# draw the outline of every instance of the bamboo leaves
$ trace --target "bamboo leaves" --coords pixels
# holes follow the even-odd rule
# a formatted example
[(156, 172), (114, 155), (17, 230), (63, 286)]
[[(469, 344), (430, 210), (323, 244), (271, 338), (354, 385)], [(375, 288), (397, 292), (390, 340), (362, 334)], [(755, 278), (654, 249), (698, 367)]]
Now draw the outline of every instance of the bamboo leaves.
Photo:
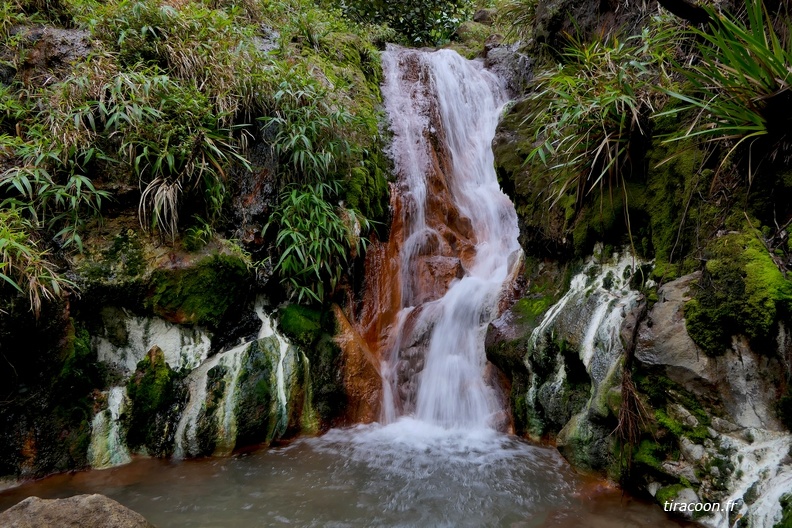
[[(280, 256), (275, 266), (291, 296), (299, 302), (324, 302), (328, 293), (335, 291), (344, 269), (365, 245), (365, 240), (359, 237), (360, 230), (368, 230), (370, 223), (353, 210), (334, 207), (326, 200), (337, 193), (337, 188), (329, 184), (316, 184), (312, 186), (293, 187), (285, 191), (281, 197), (280, 205), (265, 228), (265, 232), (272, 225), (278, 226), (275, 244), (279, 250)], [(329, 285), (329, 291), (324, 288)]]

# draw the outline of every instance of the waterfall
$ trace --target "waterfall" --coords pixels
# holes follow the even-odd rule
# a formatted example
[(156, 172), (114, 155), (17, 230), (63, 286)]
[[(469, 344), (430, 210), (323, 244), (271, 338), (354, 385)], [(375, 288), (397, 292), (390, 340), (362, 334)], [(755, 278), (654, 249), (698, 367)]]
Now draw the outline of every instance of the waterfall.
[(400, 253), (401, 311), (394, 326), (391, 347), (383, 366), (383, 420), (388, 421), (400, 415), (412, 415), (419, 420), (448, 428), (479, 428), (492, 426), (502, 407), (496, 388), (485, 379), (486, 361), (484, 347), (485, 330), (496, 314), (501, 294), (517, 269), (521, 255), (515, 209), (498, 185), (491, 145), (506, 96), (500, 81), (477, 61), (467, 61), (451, 50), (427, 51), (391, 47), (382, 55), (385, 78), (383, 94), (394, 137), (390, 150), (399, 179), (396, 191), (401, 201), (399, 224), (403, 242)]

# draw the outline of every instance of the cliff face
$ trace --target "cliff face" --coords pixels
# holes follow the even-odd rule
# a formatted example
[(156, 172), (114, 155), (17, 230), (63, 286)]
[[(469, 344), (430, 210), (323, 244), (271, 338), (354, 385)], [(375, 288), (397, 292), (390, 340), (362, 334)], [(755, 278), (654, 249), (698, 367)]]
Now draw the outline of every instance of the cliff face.
[[(722, 162), (727, 149), (711, 151), (689, 139), (673, 143), (664, 140), (692, 123), (692, 115), (678, 114), (670, 120), (660, 112), (669, 100), (654, 100), (654, 117), (628, 140), (628, 170), (620, 172), (620, 181), (593, 185), (582, 195), (557, 193), (559, 182), (570, 176), (536, 154), (549, 128), (537, 135), (534, 121), (550, 96), (541, 95), (544, 64), (533, 67), (541, 83), (519, 95), (504, 117), (494, 143), (496, 163), (503, 186), (513, 198), (521, 224), (521, 241), (527, 256), (522, 297), (491, 326), (487, 338), (487, 356), (511, 378), (511, 407), (517, 429), (530, 437), (553, 442), (574, 466), (610, 475), (631, 490), (665, 501), (720, 503), (721, 512), (682, 514), (709, 526), (776, 526), (786, 521), (792, 471), (789, 396), (792, 377), (788, 331), (790, 312), (789, 250), (785, 242), (792, 210), (777, 198), (788, 194), (789, 162), (779, 157), (758, 166), (738, 157)], [(539, 2), (534, 16), (533, 37), (558, 49), (563, 39), (547, 28), (563, 28), (575, 13), (581, 47), (590, 51), (618, 33), (622, 39), (651, 27), (647, 12), (623, 10), (600, 3)], [(597, 67), (569, 54), (560, 58), (566, 69)], [(788, 27), (783, 10), (770, 16), (775, 28)], [(599, 174), (597, 166), (588, 166), (590, 182)], [(729, 515), (723, 511), (728, 501), (736, 504)], [(580, 89), (570, 80), (569, 91)]]

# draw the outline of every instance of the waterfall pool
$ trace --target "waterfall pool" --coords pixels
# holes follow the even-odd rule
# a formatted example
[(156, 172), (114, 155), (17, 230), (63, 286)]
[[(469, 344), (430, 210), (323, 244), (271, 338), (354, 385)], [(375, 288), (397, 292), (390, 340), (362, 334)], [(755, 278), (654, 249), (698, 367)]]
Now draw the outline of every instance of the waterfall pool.
[(29, 496), (55, 498), (84, 493), (102, 493), (141, 513), (158, 528), (181, 527), (246, 527), (297, 526), (302, 527), (415, 526), (482, 527), (487, 526), (620, 528), (652, 526), (660, 528), (686, 526), (667, 517), (660, 507), (631, 498), (600, 480), (576, 474), (554, 448), (531, 445), (516, 438), (486, 429), (451, 431), (407, 418), (386, 426), (374, 425), (332, 430), (320, 437), (300, 439), (286, 446), (251, 450), (228, 457), (178, 461), (137, 458), (129, 464), (109, 469), (57, 475), (0, 492), (0, 511)]

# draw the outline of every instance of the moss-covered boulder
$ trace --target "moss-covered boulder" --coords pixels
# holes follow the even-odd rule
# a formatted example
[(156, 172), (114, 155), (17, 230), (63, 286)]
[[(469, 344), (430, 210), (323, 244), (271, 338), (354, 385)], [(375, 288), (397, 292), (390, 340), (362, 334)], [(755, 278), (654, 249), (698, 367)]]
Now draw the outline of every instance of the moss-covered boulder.
[(237, 424), (237, 445), (249, 445), (262, 442), (269, 442), (278, 434), (284, 434), (285, 424), (278, 424), (278, 414), (275, 406), (278, 399), (275, 372), (279, 355), (279, 343), (275, 335), (252, 343), (242, 362), (237, 389), (238, 398), (235, 411)]
[[(707, 245), (705, 253), (706, 263), (694, 297), (685, 305), (685, 319), (688, 332), (693, 340), (708, 354), (714, 356), (720, 355), (731, 346), (732, 336), (739, 334), (747, 336), (756, 350), (766, 349), (768, 344), (775, 336), (778, 321), (792, 313), (792, 282), (783, 275), (762, 242), (760, 233), (747, 229), (744, 233), (731, 233), (715, 239)], [(770, 350), (776, 349), (771, 345)]]
[(131, 450), (143, 451), (152, 456), (170, 456), (173, 451), (175, 433), (179, 410), (186, 396), (185, 390), (179, 382), (179, 377), (166, 363), (164, 353), (159, 347), (155, 346), (148, 353), (145, 358), (138, 363), (136, 371), (127, 384), (127, 393), (130, 403), (130, 407), (125, 419), (127, 431), (127, 444)]
[(248, 283), (249, 273), (245, 262), (237, 256), (219, 253), (207, 257), (192, 266), (172, 269), (158, 269), (151, 276), (149, 293), (145, 304), (156, 314), (173, 323), (205, 326), (217, 329), (230, 311), (236, 313), (249, 288)]
[(296, 344), (304, 354), (307, 361), (311, 380), (311, 401), (319, 423), (319, 428), (328, 428), (345, 410), (346, 399), (343, 381), (342, 354), (333, 337), (337, 332), (336, 322), (331, 311), (325, 312), (292, 303), (279, 311), (279, 329)]

